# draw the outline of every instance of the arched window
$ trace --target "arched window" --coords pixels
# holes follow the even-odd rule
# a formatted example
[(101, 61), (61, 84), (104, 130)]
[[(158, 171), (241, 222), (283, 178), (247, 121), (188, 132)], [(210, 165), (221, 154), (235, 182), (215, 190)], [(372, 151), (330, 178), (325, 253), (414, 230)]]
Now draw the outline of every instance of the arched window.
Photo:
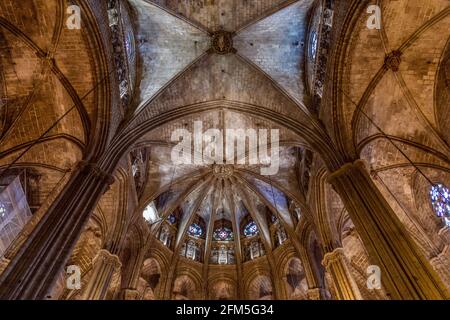
[(1, 257), (23, 228), (32, 216), (27, 200), (26, 195), (22, 187), (19, 177), (16, 177), (9, 185), (0, 192), (0, 257)]
[(156, 208), (154, 202), (152, 202), (144, 209), (143, 214), (143, 216), (146, 221), (150, 223), (152, 223), (156, 222), (159, 218), (159, 216)]
[(163, 225), (160, 231), (159, 239), (165, 246), (170, 247), (171, 241), (170, 237), (170, 233), (169, 229), (167, 225)]
[(228, 251), (226, 247), (225, 246), (221, 246), (219, 249), (218, 262), (218, 264), (227, 264), (228, 261), (227, 256)]
[(311, 35), (309, 49), (310, 57), (313, 59), (315, 59), (317, 55), (318, 43), (318, 36), (317, 31), (313, 31)]
[(4, 203), (0, 201), (0, 218), (4, 218), (6, 215), (6, 207)]
[(258, 228), (255, 222), (252, 219), (244, 228), (244, 234), (246, 237), (250, 237), (254, 236), (258, 234)]
[(284, 243), (287, 239), (287, 236), (284, 228), (280, 225), (277, 228), (276, 232), (277, 244), (280, 245)]
[(171, 225), (175, 224), (177, 219), (176, 218), (175, 214), (174, 213), (170, 214), (167, 218), (167, 220)]
[(197, 256), (197, 244), (193, 241), (189, 241), (187, 244), (186, 254), (186, 258), (193, 259), (191, 260), (196, 260)]
[(233, 234), (232, 230), (226, 227), (220, 227), (214, 231), (213, 236), (214, 240), (219, 241), (232, 241), (233, 239)]
[(191, 236), (199, 238), (200, 237), (203, 235), (203, 230), (199, 224), (195, 223), (194, 223), (190, 225), (188, 229), (188, 234)]
[(430, 194), (433, 209), (438, 217), (443, 218), (446, 224), (450, 227), (450, 192), (448, 188), (442, 184), (436, 184), (431, 187)]

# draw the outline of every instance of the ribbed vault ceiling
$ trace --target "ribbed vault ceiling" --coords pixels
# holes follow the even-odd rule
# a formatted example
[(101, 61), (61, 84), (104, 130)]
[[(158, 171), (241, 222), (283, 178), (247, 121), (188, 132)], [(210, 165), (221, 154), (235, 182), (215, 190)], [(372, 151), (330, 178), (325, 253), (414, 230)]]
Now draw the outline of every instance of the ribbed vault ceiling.
[[(289, 200), (303, 201), (298, 178), (298, 167), (304, 147), (303, 139), (291, 131), (276, 125), (272, 121), (221, 108), (228, 103), (243, 103), (270, 109), (305, 123), (310, 116), (304, 104), (304, 64), (306, 32), (310, 7), (313, 1), (206, 1), (200, 7), (197, 2), (129, 0), (135, 11), (138, 48), (140, 58), (141, 78), (135, 119), (133, 125), (139, 125), (140, 117), (155, 117), (175, 108), (198, 104), (217, 103), (217, 110), (188, 116), (168, 123), (144, 135), (136, 144), (136, 148), (146, 148), (150, 152), (147, 180), (142, 195), (142, 207), (165, 192), (170, 194), (169, 200), (158, 210), (164, 219), (176, 209), (180, 209), (183, 213), (176, 236), (175, 250), (179, 250), (187, 235), (188, 227), (200, 216), (205, 223), (206, 239), (205, 254), (208, 254), (215, 222), (221, 220), (229, 221), (233, 227), (235, 241), (239, 239), (239, 227), (249, 214), (259, 227), (259, 234), (267, 252), (272, 250), (267, 214), (276, 216), (288, 232), (293, 229), (294, 224), (289, 207)], [(278, 129), (280, 138), (280, 165), (277, 175), (265, 176), (260, 174), (261, 165), (216, 165), (212, 164), (196, 165), (174, 165), (171, 159), (171, 152), (175, 144), (170, 139), (174, 130), (184, 129), (193, 133), (194, 121), (201, 121), (204, 131), (212, 128), (222, 130), (224, 135), (227, 129)], [(211, 38), (214, 33), (222, 30), (232, 34), (233, 52), (221, 55), (211, 51)]]

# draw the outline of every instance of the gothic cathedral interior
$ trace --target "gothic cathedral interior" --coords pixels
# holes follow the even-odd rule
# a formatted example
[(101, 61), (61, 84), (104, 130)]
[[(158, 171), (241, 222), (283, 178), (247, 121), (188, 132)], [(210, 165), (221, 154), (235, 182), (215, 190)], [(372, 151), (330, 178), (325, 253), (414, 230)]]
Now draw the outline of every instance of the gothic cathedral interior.
[(0, 0), (0, 300), (449, 300), (450, 295), (450, 0)]

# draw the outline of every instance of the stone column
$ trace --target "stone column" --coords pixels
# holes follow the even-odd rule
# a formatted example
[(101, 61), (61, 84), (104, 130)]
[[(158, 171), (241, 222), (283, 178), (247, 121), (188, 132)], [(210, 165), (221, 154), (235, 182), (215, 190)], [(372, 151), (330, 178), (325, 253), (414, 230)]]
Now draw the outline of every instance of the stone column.
[(310, 258), (306, 249), (303, 245), (299, 244), (299, 247), (293, 246), (297, 251), (303, 267), (305, 272), (305, 277), (307, 281), (308, 286), (308, 290), (307, 295), (309, 300), (319, 300), (326, 299), (326, 295), (323, 288), (320, 287), (320, 284), (317, 278), (320, 277), (316, 273), (314, 269), (311, 264)]
[(85, 224), (88, 220), (100, 197), (114, 180), (112, 176), (93, 163), (82, 161), (64, 189), (48, 210), (11, 260), (4, 272), (0, 276), (0, 299), (44, 299), (50, 291), (56, 281), (80, 235)]
[(363, 161), (359, 160), (354, 163), (348, 163), (329, 176), (329, 181), (341, 198), (369, 254), (370, 259), (381, 268), (381, 280), (389, 297), (395, 299), (446, 299), (450, 298), (446, 289), (426, 258), (420, 253), (419, 249), (407, 232), (395, 213), (371, 179)]
[(348, 262), (346, 258), (344, 253), (343, 248), (337, 248), (330, 252), (326, 253), (323, 258), (323, 262), (322, 263), (331, 276), (332, 277), (338, 300), (362, 300), (362, 296), (350, 270), (349, 269)]
[(131, 257), (126, 266), (124, 277), (123, 279), (122, 277), (123, 285), (118, 299), (125, 300), (138, 300), (141, 298), (138, 290), (137, 289), (141, 272), (142, 267), (147, 251), (147, 247), (145, 246), (141, 248), (136, 248), (136, 251), (132, 251)]
[(104, 249), (101, 249), (96, 256), (93, 261), (93, 268), (91, 277), (83, 294), (83, 299), (88, 300), (102, 300), (105, 298), (106, 294), (111, 282), (114, 273), (120, 269), (121, 265), (120, 258), (116, 255), (112, 254), (108, 251)]

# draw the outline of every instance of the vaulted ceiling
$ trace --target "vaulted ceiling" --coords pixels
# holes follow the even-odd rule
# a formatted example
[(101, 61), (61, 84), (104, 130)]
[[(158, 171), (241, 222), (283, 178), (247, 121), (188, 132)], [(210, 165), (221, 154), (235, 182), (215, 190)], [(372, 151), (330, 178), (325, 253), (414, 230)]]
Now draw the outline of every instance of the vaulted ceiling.
[[(185, 237), (188, 226), (200, 215), (207, 224), (206, 230), (210, 230), (216, 220), (225, 219), (232, 222), (235, 234), (240, 234), (238, 228), (245, 215), (250, 214), (260, 229), (268, 250), (272, 250), (266, 217), (267, 209), (279, 218), (290, 231), (294, 226), (288, 202), (295, 199), (298, 204), (304, 199), (298, 179), (299, 165), (304, 153), (305, 144), (300, 136), (268, 119), (254, 117), (235, 110), (230, 110), (225, 106), (232, 104), (267, 108), (303, 122), (309, 122), (311, 116), (304, 102), (308, 94), (305, 90), (305, 66), (306, 35), (312, 1), (214, 1), (196, 2), (131, 0), (136, 18), (137, 43), (140, 60), (141, 77), (134, 125), (138, 127), (141, 116), (155, 117), (175, 108), (199, 104), (214, 104), (216, 108), (207, 112), (193, 114), (167, 123), (147, 133), (136, 143), (136, 147), (149, 150), (148, 179), (142, 194), (141, 207), (159, 195), (170, 190), (171, 200), (161, 213), (165, 218), (177, 207), (182, 207), (184, 213), (176, 244), (178, 248)], [(170, 139), (173, 131), (182, 129), (193, 133), (195, 121), (201, 121), (203, 132), (209, 129), (221, 129), (224, 136), (227, 129), (278, 129), (280, 138), (280, 162), (278, 174), (268, 176), (261, 175), (261, 165), (240, 164), (224, 165), (205, 164), (197, 165), (175, 165), (171, 159), (171, 152), (176, 143)], [(219, 39), (228, 51), (220, 55), (213, 39), (221, 33), (232, 40)], [(246, 214), (240, 208), (244, 205)], [(210, 231), (206, 237), (211, 240)]]

